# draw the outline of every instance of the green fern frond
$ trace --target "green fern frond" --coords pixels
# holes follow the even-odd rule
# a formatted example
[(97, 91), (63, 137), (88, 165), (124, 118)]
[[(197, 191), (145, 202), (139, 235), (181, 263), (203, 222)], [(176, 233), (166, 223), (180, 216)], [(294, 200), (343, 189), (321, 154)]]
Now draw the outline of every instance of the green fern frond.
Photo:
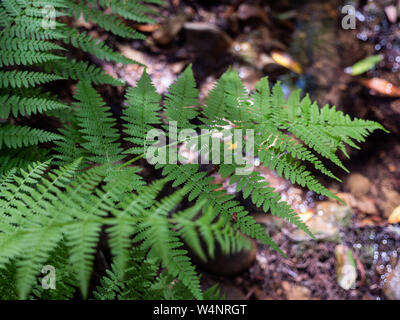
[(122, 159), (121, 152), (122, 150), (117, 141), (119, 137), (118, 131), (114, 127), (117, 122), (112, 118), (108, 108), (104, 104), (103, 100), (96, 90), (91, 87), (90, 83), (82, 81), (77, 84), (75, 99), (79, 101), (77, 104), (78, 110), (77, 109), (78, 122), (82, 136), (84, 141), (81, 145), (88, 154), (88, 160), (101, 164), (107, 164), (109, 168)]
[(215, 211), (223, 217), (225, 221), (229, 221), (235, 213), (238, 218), (235, 227), (245, 234), (258, 240), (283, 254), (281, 250), (277, 245), (266, 233), (263, 227), (256, 222), (242, 207), (238, 206), (238, 203), (232, 200), (234, 196), (226, 194), (224, 190), (215, 191), (222, 186), (218, 184), (213, 184), (213, 177), (207, 176), (205, 172), (198, 172), (198, 165), (194, 165), (190, 164), (181, 166), (170, 164), (164, 166), (157, 164), (156, 168), (164, 167), (162, 173), (168, 181), (173, 181), (173, 187), (184, 185), (189, 201), (199, 198), (199, 201), (206, 199), (213, 207)]
[(47, 63), (45, 66), (45, 70), (61, 77), (68, 79), (78, 80), (83, 81), (87, 81), (91, 82), (95, 84), (109, 84), (115, 86), (124, 85), (124, 81), (114, 78), (110, 75), (105, 73), (105, 71), (85, 61), (76, 61), (73, 59), (66, 61), (58, 61), (55, 63)]
[(0, 156), (0, 174), (8, 171), (8, 170), (16, 168), (23, 169), (27, 168), (28, 165), (34, 162), (42, 162), (49, 157), (47, 155), (48, 151), (44, 149), (39, 149), (35, 147), (27, 147), (29, 148), (15, 149), (1, 149), (5, 151)]
[(3, 300), (18, 300), (18, 296), (16, 287), (15, 282), (16, 269), (15, 264), (11, 263), (4, 268), (4, 269), (0, 270), (0, 299)]
[(148, 0), (141, 1), (135, 0), (127, 2), (128, 1), (112, 0), (100, 0), (99, 2), (103, 8), (110, 7), (113, 13), (117, 14), (124, 18), (132, 21), (136, 21), (140, 23), (147, 23), (152, 24), (156, 21), (149, 17), (149, 13), (156, 13), (152, 10), (147, 6), (143, 5), (146, 3), (151, 3), (160, 5), (164, 2), (155, 0), (152, 1)]
[(235, 166), (229, 165), (221, 165), (219, 172), (223, 178), (231, 177), (229, 183), (232, 185), (236, 184), (236, 192), (243, 192), (243, 198), (246, 199), (250, 197), (254, 205), (258, 207), (262, 207), (264, 212), (270, 212), (274, 215), (285, 220), (294, 225), (308, 234), (313, 238), (314, 237), (307, 226), (287, 203), (281, 200), (280, 196), (273, 188), (269, 187), (269, 183), (257, 172), (253, 172), (248, 175), (238, 175), (234, 174)]
[(68, 300), (73, 299), (75, 294), (76, 290), (77, 281), (70, 267), (70, 264), (68, 260), (69, 254), (69, 250), (67, 246), (61, 241), (60, 243), (52, 253), (51, 253), (46, 265), (54, 267), (56, 272), (55, 285), (55, 289), (47, 290), (42, 287), (42, 283), (33, 287), (32, 291), (32, 295), (34, 299), (49, 300)]
[(228, 113), (226, 105), (226, 97), (225, 90), (227, 74), (226, 72), (214, 85), (208, 96), (206, 100), (206, 104), (202, 110), (202, 115), (206, 117), (201, 119), (208, 128), (213, 128), (217, 126), (223, 126), (229, 124), (222, 118)]
[(11, 38), (4, 36), (0, 36), (0, 49), (3, 50), (14, 51), (19, 50), (23, 52), (27, 51), (28, 52), (38, 52), (55, 50), (59, 50), (66, 51), (63, 47), (55, 43), (49, 41), (29, 39)]
[(153, 128), (153, 126), (161, 122), (157, 111), (161, 109), (159, 105), (161, 97), (157, 93), (146, 71), (144, 71), (141, 78), (138, 82), (136, 87), (128, 89), (126, 96), (127, 106), (123, 113), (123, 118), (127, 123), (125, 126), (125, 133), (130, 137), (125, 139), (135, 144), (136, 146), (124, 152), (131, 154), (143, 154), (145, 151), (147, 133)]
[(146, 252), (136, 248), (130, 252), (128, 266), (123, 275), (120, 274), (121, 268), (115, 263), (112, 264), (111, 270), (106, 270), (106, 275), (100, 281), (100, 286), (97, 287), (94, 293), (95, 300), (113, 300), (117, 299), (126, 300), (140, 300), (160, 298), (156, 285), (158, 268), (154, 261), (146, 259)]
[(58, 80), (66, 79), (63, 77), (57, 76), (57, 75), (40, 72), (24, 71), (20, 71), (14, 70), (12, 71), (0, 71), (0, 88), (7, 88), (5, 87), (17, 88), (26, 87), (26, 88)]
[(79, 18), (82, 14), (86, 21), (90, 21), (96, 24), (107, 31), (109, 31), (116, 35), (123, 37), (134, 39), (144, 39), (143, 35), (141, 35), (134, 29), (128, 26), (121, 20), (115, 15), (110, 14), (106, 14), (101, 11), (97, 8), (91, 8), (87, 6), (83, 1), (78, 4), (71, 3), (71, 9), (73, 14), (75, 18)]
[(140, 247), (144, 250), (150, 250), (149, 257), (160, 260), (163, 267), (173, 276), (178, 278), (192, 293), (196, 299), (202, 299), (203, 295), (200, 286), (199, 280), (194, 267), (190, 261), (186, 250), (180, 249), (183, 245), (180, 241), (177, 235), (173, 230), (173, 225), (166, 219), (169, 212), (180, 202), (183, 197), (183, 191), (174, 193), (171, 197), (163, 198), (160, 202), (156, 204), (142, 223), (137, 227), (142, 231), (140, 235), (135, 237), (136, 241), (144, 240)]
[[(185, 242), (204, 262), (208, 259), (203, 249), (202, 242), (203, 240), (207, 245), (207, 253), (210, 258), (214, 258), (216, 243), (217, 241), (223, 254), (229, 254), (238, 252), (245, 248), (249, 248), (251, 244), (232, 228), (230, 224), (226, 224), (224, 219), (222, 217), (218, 217), (218, 213), (214, 211), (211, 206), (205, 206), (206, 201), (200, 201), (194, 206), (173, 215), (173, 218), (176, 222), (176, 227), (180, 236), (182, 237)], [(195, 217), (202, 211), (202, 215), (198, 218)]]
[[(65, 165), (74, 161), (80, 158), (85, 158), (85, 150), (80, 146), (84, 141), (79, 131), (79, 129), (74, 123), (70, 126), (66, 126), (58, 130), (62, 138), (54, 142), (55, 145), (54, 150), (56, 153), (54, 156), (55, 160), (55, 164), (61, 165)], [(84, 167), (88, 165), (86, 161), (82, 161), (81, 167)]]
[(228, 119), (235, 124), (244, 125), (249, 119), (249, 113), (247, 109), (249, 99), (247, 90), (244, 86), (241, 80), (237, 71), (228, 71), (225, 75), (225, 111), (227, 111), (227, 119)]
[(47, 111), (68, 108), (68, 106), (56, 100), (51, 99), (42, 97), (24, 97), (24, 96), (5, 94), (7, 95), (0, 95), (0, 117), (7, 119), (11, 113), (15, 118), (19, 115), (24, 116), (29, 116), (33, 114), (41, 113)]
[(0, 150), (5, 146), (9, 148), (19, 148), (25, 146), (38, 145), (36, 144), (62, 139), (59, 135), (38, 129), (33, 129), (25, 126), (0, 125)]
[(0, 53), (0, 67), (6, 66), (19, 65), (24, 65), (28, 66), (29, 65), (42, 63), (57, 60), (62, 60), (66, 58), (59, 56), (54, 54), (41, 52), (15, 50), (11, 51), (1, 50)]
[(197, 89), (191, 66), (189, 66), (168, 90), (164, 104), (165, 113), (170, 121), (176, 121), (179, 128), (189, 128), (193, 127), (189, 121), (197, 116), (197, 112), (195, 108), (198, 102), (198, 89)]
[(109, 61), (113, 61), (118, 63), (129, 64), (138, 64), (132, 60), (113, 50), (109, 47), (101, 40), (95, 39), (85, 33), (86, 32), (79, 33), (73, 29), (66, 29), (65, 34), (67, 36), (64, 40), (67, 44), (71, 44), (73, 46), (93, 55), (102, 60)]

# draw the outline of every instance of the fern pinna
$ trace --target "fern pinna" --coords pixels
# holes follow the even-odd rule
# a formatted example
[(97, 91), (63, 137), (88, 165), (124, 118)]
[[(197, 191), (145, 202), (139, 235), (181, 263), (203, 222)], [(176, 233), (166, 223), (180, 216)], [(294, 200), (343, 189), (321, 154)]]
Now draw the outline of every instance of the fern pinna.
[[(198, 91), (190, 65), (162, 97), (157, 92), (145, 70), (135, 88), (127, 88), (126, 100), (121, 119), (116, 119), (95, 86), (99, 84), (120, 85), (121, 81), (110, 76), (93, 64), (68, 58), (68, 49), (75, 47), (102, 60), (124, 63), (133, 62), (82, 31), (70, 27), (68, 20), (81, 17), (120, 37), (143, 39), (142, 35), (127, 25), (126, 20), (148, 23), (153, 21), (147, 16), (154, 13), (147, 4), (160, 4), (158, 0), (131, 1), (115, 0), (68, 1), (64, 0), (3, 0), (0, 5), (0, 103), (0, 298), (5, 299), (72, 299), (78, 290), (84, 298), (109, 299), (185, 299), (220, 298), (220, 293), (215, 287), (203, 292), (200, 287), (200, 279), (185, 247), (189, 247), (200, 259), (213, 258), (217, 244), (226, 253), (239, 251), (249, 246), (249, 236), (284, 254), (262, 226), (219, 184), (214, 184), (213, 173), (218, 173), (256, 206), (291, 223), (312, 236), (306, 225), (293, 210), (257, 171), (238, 175), (244, 164), (217, 162), (210, 171), (203, 171), (197, 163), (169, 162), (151, 162), (164, 178), (146, 184), (136, 163), (154, 146), (148, 140), (148, 133), (153, 129), (164, 129), (173, 122), (176, 129), (213, 130), (229, 126), (243, 133), (243, 147), (249, 144), (246, 134), (254, 131), (254, 158), (292, 182), (327, 197), (338, 198), (320, 183), (313, 172), (318, 172), (340, 181), (326, 166), (325, 159), (346, 171), (338, 153), (346, 153), (347, 146), (355, 148), (372, 132), (383, 127), (372, 121), (351, 118), (330, 106), (319, 108), (307, 95), (302, 99), (299, 91), (295, 91), (286, 99), (279, 83), (271, 88), (267, 78), (261, 79), (251, 94), (243, 85), (236, 71), (228, 70), (216, 83), (206, 99), (205, 106), (199, 106)], [(72, 103), (67, 104), (46, 90), (46, 83), (68, 80), (77, 81)], [(101, 251), (100, 240), (111, 251), (112, 264), (94, 288), (92, 281), (95, 257)], [(28, 126), (27, 121), (37, 114), (59, 116), (63, 126), (56, 133)], [(48, 264), (57, 270), (55, 290), (45, 290), (38, 282), (42, 268)], [(46, 5), (52, 6), (56, 27), (43, 29), (41, 10)], [(191, 139), (182, 137), (175, 141), (167, 134), (169, 144), (157, 150), (164, 153), (182, 143), (192, 143)], [(211, 158), (217, 154), (210, 144), (211, 134), (204, 134), (202, 143)], [(183, 198), (192, 204), (187, 208), (181, 209)], [(165, 195), (166, 184), (174, 191)], [(110, 7), (111, 13), (101, 12)], [(49, 148), (39, 148), (44, 143)]]

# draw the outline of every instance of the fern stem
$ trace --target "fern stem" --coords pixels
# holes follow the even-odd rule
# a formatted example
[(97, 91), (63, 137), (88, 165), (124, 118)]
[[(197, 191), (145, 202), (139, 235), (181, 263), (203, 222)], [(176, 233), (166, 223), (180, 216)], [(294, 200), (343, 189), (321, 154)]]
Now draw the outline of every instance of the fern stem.
[(144, 157), (145, 155), (144, 153), (126, 162), (120, 166), (118, 167), (118, 171), (119, 170), (131, 164)]

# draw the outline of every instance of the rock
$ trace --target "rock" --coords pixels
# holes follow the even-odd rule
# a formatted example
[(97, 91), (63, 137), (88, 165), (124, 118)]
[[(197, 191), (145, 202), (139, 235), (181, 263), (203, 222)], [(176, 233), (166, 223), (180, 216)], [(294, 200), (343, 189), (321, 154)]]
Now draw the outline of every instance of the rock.
[[(336, 240), (339, 236), (339, 229), (336, 225), (326, 221), (318, 215), (314, 215), (307, 223), (307, 225), (316, 238), (322, 240), (322, 239), (329, 240)], [(299, 241), (306, 241), (311, 240), (311, 237), (301, 230), (297, 229), (289, 235), (292, 240)]]
[(370, 215), (377, 215), (378, 211), (374, 200), (368, 197), (364, 196), (360, 198), (356, 199), (351, 193), (337, 193), (337, 196), (341, 199), (349, 206), (353, 208), (357, 209), (361, 212)]
[(399, 261), (396, 266), (389, 275), (383, 287), (383, 291), (386, 297), (391, 300), (400, 300), (400, 261)]
[(217, 246), (214, 259), (210, 259), (206, 262), (200, 259), (192, 252), (191, 253), (193, 261), (195, 264), (214, 274), (219, 275), (230, 276), (237, 275), (249, 269), (254, 262), (256, 258), (257, 247), (255, 241), (251, 239), (252, 246), (252, 250), (243, 250), (240, 252), (229, 255), (225, 255), (220, 252), (218, 244)]
[(165, 46), (171, 43), (183, 28), (184, 24), (187, 19), (186, 15), (178, 15), (178, 16), (170, 18), (164, 23), (160, 26), (160, 28), (153, 32), (152, 36), (155, 41), (158, 45)]
[(400, 193), (395, 190), (386, 190), (386, 188), (382, 189), (384, 195), (383, 199), (380, 202), (380, 206), (384, 213), (384, 217), (388, 219), (393, 212), (400, 204)]
[(340, 227), (347, 227), (351, 220), (351, 218), (354, 213), (350, 207), (341, 205), (328, 201), (323, 201), (318, 204), (316, 210), (318, 214), (326, 221), (335, 224)]
[(389, 217), (388, 221), (391, 225), (392, 224), (400, 223), (400, 206), (399, 206), (395, 208)]
[(346, 187), (351, 193), (357, 197), (360, 197), (369, 193), (371, 185), (370, 180), (366, 177), (362, 175), (357, 173), (352, 173), (348, 178), (346, 182)]
[(388, 19), (391, 23), (396, 23), (398, 17), (397, 13), (397, 9), (396, 6), (392, 5), (385, 7), (385, 9), (384, 10)]
[(343, 245), (337, 245), (335, 249), (335, 253), (337, 264), (336, 268), (337, 278), (338, 283), (343, 289), (348, 290), (354, 287), (357, 277), (357, 271), (356, 262), (350, 249)]
[(362, 197), (357, 203), (356, 208), (357, 208), (362, 212), (369, 215), (377, 215), (378, 213), (374, 200), (366, 197)]
[(216, 58), (222, 56), (230, 47), (232, 43), (232, 38), (219, 28), (211, 24), (202, 22), (188, 22), (184, 24), (185, 38), (188, 45), (191, 49), (199, 54), (204, 54), (210, 57)]
[[(353, 210), (349, 207), (336, 204), (328, 201), (318, 203), (315, 212), (311, 218), (307, 217), (307, 225), (316, 238), (322, 240), (337, 240), (339, 236), (340, 227), (346, 227), (349, 223), (353, 214)], [(311, 240), (311, 237), (307, 235), (304, 231), (297, 229), (288, 235), (289, 237), (296, 241), (302, 241)]]
[(308, 288), (301, 286), (296, 285), (287, 281), (283, 281), (282, 283), (282, 287), (285, 295), (288, 300), (309, 300), (311, 297), (311, 292)]
[(347, 206), (352, 207), (356, 207), (357, 205), (357, 201), (354, 196), (350, 193), (348, 193), (340, 192), (336, 194), (337, 196), (338, 197), (345, 202)]

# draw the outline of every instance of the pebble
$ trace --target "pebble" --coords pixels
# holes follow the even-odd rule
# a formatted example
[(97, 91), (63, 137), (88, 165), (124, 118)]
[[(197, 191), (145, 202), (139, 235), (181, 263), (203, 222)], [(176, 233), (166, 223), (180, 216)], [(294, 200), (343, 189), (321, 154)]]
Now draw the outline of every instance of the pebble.
[(243, 250), (240, 252), (228, 255), (225, 255), (220, 252), (220, 250), (216, 250), (214, 259), (210, 259), (206, 262), (199, 259), (192, 253), (192, 258), (194, 263), (203, 268), (211, 273), (218, 275), (231, 276), (240, 274), (249, 269), (254, 262), (256, 258), (256, 254), (257, 250), (256, 245), (254, 240), (251, 240), (252, 244), (252, 250)]
[[(354, 212), (350, 207), (341, 205), (328, 201), (322, 201), (317, 206), (314, 215), (306, 221), (306, 223), (310, 230), (318, 240), (337, 240), (339, 237), (339, 232), (341, 227), (346, 227), (349, 223)], [(292, 240), (297, 241), (305, 241), (311, 239), (303, 230), (296, 229), (289, 235)]]
[(211, 56), (220, 57), (225, 54), (232, 44), (232, 38), (222, 30), (214, 25), (208, 23), (198, 22), (186, 22), (184, 25), (185, 36), (188, 46), (197, 52)]
[(370, 180), (366, 177), (358, 173), (352, 173), (347, 179), (346, 186), (349, 191), (356, 197), (360, 197), (369, 193), (371, 185), (371, 184)]
[(311, 297), (311, 290), (305, 287), (296, 285), (287, 281), (283, 281), (282, 283), (282, 287), (285, 295), (288, 300), (309, 300)]
[(400, 300), (400, 261), (399, 261), (396, 266), (391, 272), (387, 278), (387, 282), (386, 280), (384, 287), (383, 285), (383, 290), (386, 297), (391, 300)]

